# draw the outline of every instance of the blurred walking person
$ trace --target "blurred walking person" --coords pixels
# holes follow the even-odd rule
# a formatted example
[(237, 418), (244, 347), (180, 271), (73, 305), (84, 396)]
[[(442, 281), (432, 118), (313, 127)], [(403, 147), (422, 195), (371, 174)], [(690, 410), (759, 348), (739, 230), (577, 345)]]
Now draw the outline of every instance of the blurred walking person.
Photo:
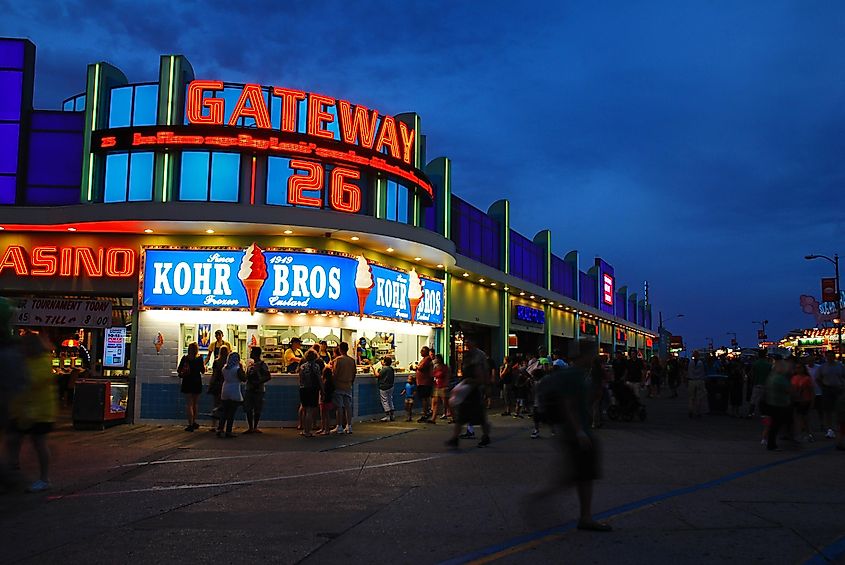
[(690, 419), (694, 417), (699, 418), (707, 411), (707, 393), (705, 384), (707, 373), (707, 369), (700, 353), (696, 351), (693, 355), (688, 371), (688, 380), (689, 414)]
[(21, 348), (29, 377), (27, 386), (11, 399), (9, 410), (9, 422), (7, 428), (6, 447), (8, 463), (12, 470), (17, 471), (20, 467), (20, 453), (24, 436), (30, 436), (37, 455), (39, 466), (39, 478), (28, 487), (28, 492), (40, 492), (50, 488), (49, 471), (50, 455), (46, 437), (53, 428), (57, 413), (58, 393), (51, 365), (52, 359), (48, 349), (38, 334), (28, 333), (21, 338)]
[(483, 388), (486, 382), (489, 371), (489, 365), (486, 354), (476, 346), (474, 338), (465, 337), (464, 344), (466, 348), (462, 361), (461, 373), (463, 378), (457, 387), (463, 385), (469, 389), (464, 397), (457, 407), (453, 407), (455, 414), (452, 436), (445, 445), (456, 448), (463, 424), (482, 425), (483, 435), (477, 447), (484, 447), (490, 444), (490, 426), (487, 416), (483, 395)]
[(771, 451), (779, 451), (777, 443), (778, 435), (781, 429), (790, 425), (792, 417), (791, 402), (791, 388), (788, 375), (790, 371), (788, 361), (778, 360), (767, 378), (764, 398), (767, 413), (771, 420), (768, 430), (767, 449)]
[(795, 420), (795, 427), (800, 434), (802, 441), (811, 442), (815, 440), (809, 425), (809, 413), (814, 397), (814, 387), (806, 366), (802, 363), (797, 363), (795, 367), (794, 373), (791, 378), (791, 385), (792, 403)]
[(825, 437), (831, 440), (837, 436), (834, 430), (834, 416), (837, 400), (842, 394), (845, 387), (845, 369), (841, 363), (837, 361), (833, 351), (826, 351), (826, 362), (820, 366), (817, 375), (817, 380), (822, 388), (823, 420), (824, 427), (827, 429)]
[(591, 434), (590, 425), (589, 393), (586, 380), (594, 356), (592, 351), (582, 351), (566, 369), (557, 367), (540, 382), (539, 399), (547, 418), (561, 424), (563, 432), (559, 434), (563, 463), (559, 472), (552, 477), (549, 486), (528, 496), (526, 500), (529, 511), (542, 504), (549, 505), (552, 496), (574, 484), (579, 502), (579, 515), (577, 529), (604, 532), (612, 531), (612, 527), (608, 524), (594, 520), (592, 513), (593, 483), (601, 476), (599, 441)]

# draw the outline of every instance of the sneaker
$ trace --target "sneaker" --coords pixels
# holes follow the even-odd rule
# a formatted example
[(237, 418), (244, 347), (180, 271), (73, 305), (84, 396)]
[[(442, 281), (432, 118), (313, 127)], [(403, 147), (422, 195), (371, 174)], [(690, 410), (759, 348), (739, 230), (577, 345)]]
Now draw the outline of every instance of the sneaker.
[(26, 490), (30, 493), (37, 493), (42, 492), (50, 488), (50, 483), (46, 481), (38, 480), (30, 485)]
[(763, 439), (761, 439), (760, 444), (762, 447), (766, 447), (767, 445), (767, 440)]
[(533, 430), (531, 433), (531, 439), (536, 439), (540, 438), (540, 434), (539, 430)]
[(825, 436), (827, 439), (833, 439), (837, 436), (832, 428), (829, 428), (826, 433)]
[(387, 422), (391, 421), (391, 418), (388, 416), (384, 416), (378, 421), (383, 422)]
[(458, 440), (457, 438), (453, 438), (446, 441), (445, 444), (447, 447), (451, 447), (454, 448), (458, 446)]
[(352, 430), (351, 426), (346, 426), (344, 429), (343, 433), (348, 434), (352, 434)]
[(427, 416), (421, 416), (417, 421), (417, 423), (425, 423), (429, 420), (425, 417)]
[(193, 425), (189, 425), (184, 428), (184, 431), (191, 432), (195, 431)]
[(192, 425), (193, 429), (199, 429), (200, 427), (198, 423), (194, 422)]
[(335, 434), (339, 434), (343, 433), (343, 428), (339, 427), (341, 426), (336, 426), (328, 433)]
[(490, 443), (490, 439), (488, 435), (484, 435), (478, 444), (478, 447), (485, 447), (489, 445)]
[(467, 432), (460, 434), (458, 437), (461, 439), (473, 439), (476, 437), (474, 433)]

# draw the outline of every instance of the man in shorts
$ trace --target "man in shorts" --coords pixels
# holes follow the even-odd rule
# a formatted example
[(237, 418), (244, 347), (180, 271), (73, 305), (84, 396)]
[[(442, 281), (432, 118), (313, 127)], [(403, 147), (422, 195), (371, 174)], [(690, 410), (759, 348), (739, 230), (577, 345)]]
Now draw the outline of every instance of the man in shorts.
[(337, 426), (331, 431), (338, 434), (342, 433), (351, 434), (353, 386), (357, 370), (357, 366), (354, 359), (348, 355), (349, 344), (342, 341), (339, 345), (340, 354), (332, 361), (332, 375), (335, 388), (333, 402), (337, 410)]
[(596, 438), (591, 436), (590, 417), (586, 379), (594, 355), (594, 351), (584, 351), (566, 368), (554, 367), (552, 371), (541, 380), (538, 395), (538, 400), (548, 421), (557, 422), (562, 426), (562, 433), (558, 434), (559, 442), (564, 458), (564, 464), (559, 475), (554, 477), (549, 487), (529, 496), (526, 501), (531, 506), (548, 501), (550, 496), (574, 483), (579, 500), (580, 510), (578, 529), (605, 532), (613, 530), (610, 525), (595, 521), (592, 516), (593, 482), (600, 477), (600, 453)]

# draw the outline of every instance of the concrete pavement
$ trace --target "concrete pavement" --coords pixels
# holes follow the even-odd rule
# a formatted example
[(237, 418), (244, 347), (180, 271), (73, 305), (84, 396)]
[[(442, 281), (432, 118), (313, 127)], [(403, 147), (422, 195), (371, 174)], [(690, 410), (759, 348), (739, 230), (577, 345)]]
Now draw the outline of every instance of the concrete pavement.
[[(598, 432), (604, 449), (604, 479), (596, 484), (594, 511), (609, 520), (616, 531), (605, 535), (572, 530), (577, 508), (574, 492), (567, 491), (545, 504), (525, 508), (524, 497), (546, 481), (556, 467), (556, 448), (546, 429), (541, 440), (530, 440), (530, 421), (493, 415), (493, 444), (484, 450), (465, 440), (458, 451), (445, 449), (446, 424), (357, 422), (352, 435), (304, 439), (291, 429), (267, 429), (264, 434), (220, 440), (204, 429), (188, 434), (178, 426), (120, 426), (101, 432), (75, 431), (66, 426), (52, 434), (54, 488), (44, 494), (0, 494), (0, 563), (149, 563), (198, 562), (233, 563), (261, 560), (277, 563), (477, 563), (494, 561), (498, 563), (649, 563), (674, 561), (688, 563), (798, 563), (837, 552), (836, 542), (845, 538), (845, 453), (835, 452), (829, 439), (771, 454), (760, 447), (760, 423), (715, 415), (689, 420), (683, 398), (648, 400), (648, 422), (609, 423)], [(31, 447), (24, 447), (23, 469), (30, 475), (36, 469)]]

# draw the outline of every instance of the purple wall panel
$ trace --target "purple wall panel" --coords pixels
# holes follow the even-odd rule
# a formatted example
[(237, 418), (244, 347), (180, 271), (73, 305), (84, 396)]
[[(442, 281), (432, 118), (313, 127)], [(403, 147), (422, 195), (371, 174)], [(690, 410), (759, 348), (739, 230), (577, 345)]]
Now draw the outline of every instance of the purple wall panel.
[(78, 185), (73, 187), (28, 187), (26, 196), (27, 204), (32, 205), (67, 205), (78, 204), (80, 200), (80, 190)]
[(41, 111), (35, 110), (31, 116), (31, 129), (36, 130), (49, 130), (54, 131), (77, 132), (81, 134), (84, 129), (84, 114), (80, 112)]
[(19, 124), (0, 124), (0, 173), (7, 173), (15, 174), (17, 171), (18, 149), (18, 138)]
[(571, 264), (558, 257), (553, 255), (551, 261), (552, 278), (551, 285), (553, 291), (573, 299), (577, 300), (575, 289), (575, 270)]
[(0, 71), (0, 120), (5, 120), (16, 121), (20, 120), (23, 73), (16, 71)]
[(623, 319), (627, 319), (627, 310), (626, 312), (627, 299), (626, 294), (618, 292), (616, 294), (615, 311), (615, 315)]
[(579, 271), (580, 293), (580, 302), (597, 308), (597, 295), (596, 282), (594, 278), (586, 273)]
[(67, 186), (75, 185), (79, 187), (82, 170), (83, 138), (82, 133), (61, 133), (33, 131), (30, 136), (29, 163), (28, 169), (27, 184), (32, 185)]
[(23, 69), (24, 64), (24, 42), (12, 39), (0, 40), (0, 67)]
[(0, 176), (0, 204), (14, 204), (16, 195), (16, 178), (13, 176)]

